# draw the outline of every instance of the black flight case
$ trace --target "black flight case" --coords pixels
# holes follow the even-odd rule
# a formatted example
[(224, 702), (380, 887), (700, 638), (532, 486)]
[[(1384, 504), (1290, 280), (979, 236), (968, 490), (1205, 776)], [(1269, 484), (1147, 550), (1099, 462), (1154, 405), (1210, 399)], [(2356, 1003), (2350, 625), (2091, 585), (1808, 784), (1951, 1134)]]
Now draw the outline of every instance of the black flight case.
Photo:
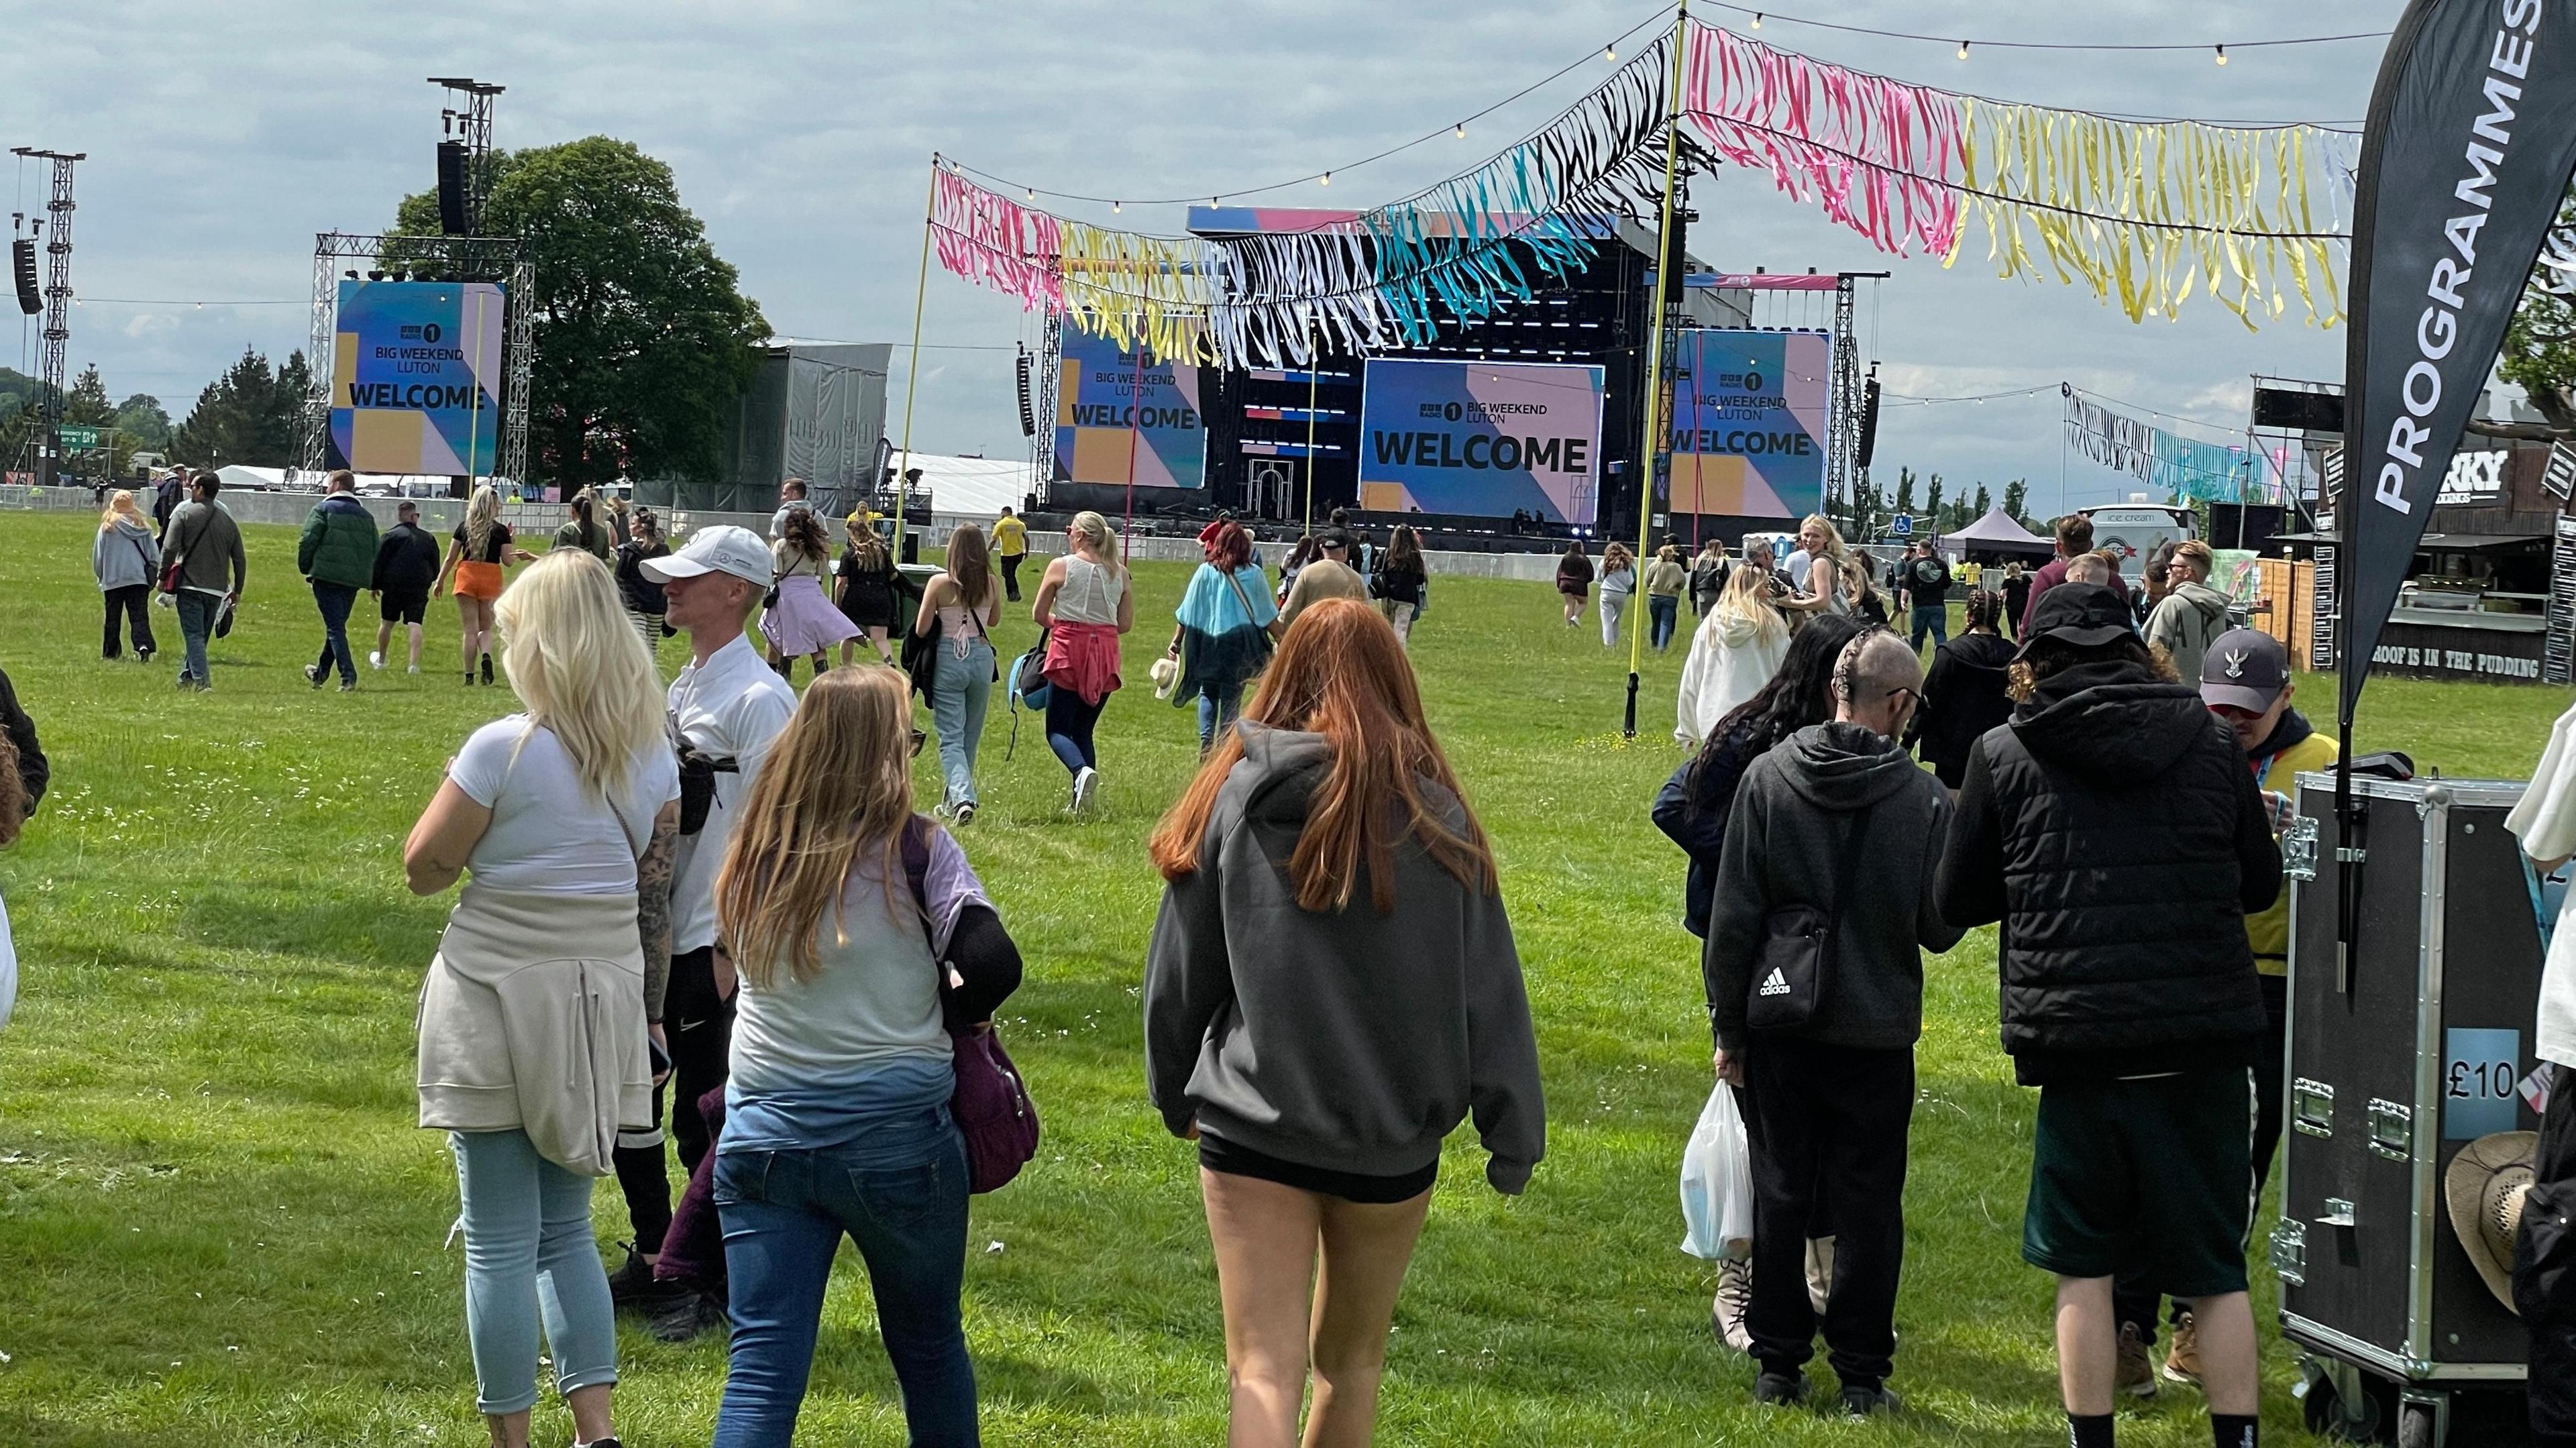
[(2516, 1086), (2535, 1064), (2533, 1035), (2542, 953), (2531, 888), (2504, 820), (2525, 786), (2513, 781), (2355, 779), (2358, 925), (2348, 962), (2338, 952), (2337, 913), (2340, 849), (2333, 774), (2298, 776), (2298, 815), (2283, 838), (2292, 902), (2280, 1219), (2271, 1237), (2284, 1336), (2305, 1349), (2301, 1389), (2309, 1427), (2349, 1441), (2392, 1441), (2410, 1448), (2521, 1442), (2527, 1341), (2520, 1322), (2486, 1287), (2449, 1223), (2441, 1182), (2447, 1165), (2474, 1138), (2538, 1126)]

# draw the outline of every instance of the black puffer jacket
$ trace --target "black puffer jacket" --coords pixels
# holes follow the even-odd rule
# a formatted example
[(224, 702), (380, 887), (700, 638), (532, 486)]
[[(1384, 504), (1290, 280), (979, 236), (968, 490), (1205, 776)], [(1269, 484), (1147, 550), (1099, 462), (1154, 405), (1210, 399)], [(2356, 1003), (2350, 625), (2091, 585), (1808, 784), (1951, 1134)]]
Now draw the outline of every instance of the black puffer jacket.
[(1909, 728), (1907, 743), (1918, 747), (1921, 760), (1933, 766), (1940, 783), (1954, 790), (1963, 784), (1969, 754), (1986, 731), (2009, 720), (2013, 707), (2007, 695), (2008, 667), (2016, 647), (1994, 633), (1968, 633), (1944, 643), (1936, 652), (1925, 682), (1920, 705)]
[(2002, 1040), (2023, 1085), (2037, 1085), (2250, 1064), (2265, 1018), (2243, 918), (2275, 900), (2282, 872), (2265, 809), (2235, 740), (2189, 686), (2160, 682), (2141, 666), (2111, 662), (2070, 668), (2048, 677), (2008, 725), (1987, 732), (1972, 753), (1937, 880), (1939, 909), (1957, 927), (2001, 920)]

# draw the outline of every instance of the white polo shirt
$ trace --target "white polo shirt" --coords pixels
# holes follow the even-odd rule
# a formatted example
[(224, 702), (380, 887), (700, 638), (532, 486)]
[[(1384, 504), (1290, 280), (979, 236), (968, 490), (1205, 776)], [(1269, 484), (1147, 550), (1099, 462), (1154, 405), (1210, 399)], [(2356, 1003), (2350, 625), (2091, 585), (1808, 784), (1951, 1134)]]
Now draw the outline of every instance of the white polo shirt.
[(749, 791), (761, 762), (797, 706), (793, 690), (764, 662), (745, 635), (728, 642), (700, 665), (685, 667), (669, 687), (668, 704), (675, 732), (700, 753), (737, 761), (739, 773), (718, 772), (714, 777), (713, 801), (701, 832), (677, 839), (671, 902), (673, 953), (678, 954), (708, 947), (717, 942), (715, 887), (738, 804)]

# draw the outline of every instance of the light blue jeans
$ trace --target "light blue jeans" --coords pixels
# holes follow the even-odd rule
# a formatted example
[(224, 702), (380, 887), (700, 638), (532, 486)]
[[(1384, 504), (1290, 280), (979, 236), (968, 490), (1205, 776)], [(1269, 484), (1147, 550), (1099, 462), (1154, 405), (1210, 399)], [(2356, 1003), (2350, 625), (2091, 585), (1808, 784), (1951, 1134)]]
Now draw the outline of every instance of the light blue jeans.
[(591, 1181), (539, 1156), (524, 1130), (451, 1133), (462, 1201), (468, 1335), (478, 1383), (478, 1411), (489, 1416), (529, 1410), (536, 1401), (540, 1317), (553, 1357), (560, 1393), (617, 1381), (614, 1307), (590, 1220)]
[(995, 654), (990, 642), (979, 637), (970, 643), (966, 657), (960, 658), (945, 640), (939, 646), (931, 700), (945, 782), (943, 802), (951, 807), (977, 802), (973, 775), (974, 763), (985, 721), (994, 672)]
[(1202, 756), (1207, 754), (1222, 731), (1229, 729), (1239, 716), (1244, 683), (1239, 681), (1229, 685), (1204, 685), (1197, 701), (1198, 725)]

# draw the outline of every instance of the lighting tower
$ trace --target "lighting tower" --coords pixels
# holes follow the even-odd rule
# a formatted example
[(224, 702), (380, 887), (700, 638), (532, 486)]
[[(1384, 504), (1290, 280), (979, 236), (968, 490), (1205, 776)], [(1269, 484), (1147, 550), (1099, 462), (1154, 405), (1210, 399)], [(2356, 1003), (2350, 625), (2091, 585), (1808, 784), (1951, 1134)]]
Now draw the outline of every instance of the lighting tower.
[(40, 366), (40, 422), (38, 477), (40, 485), (52, 485), (60, 465), (60, 428), (64, 410), (68, 315), (72, 299), (70, 265), (75, 163), (86, 158), (86, 153), (64, 153), (18, 146), (11, 153), (25, 158), (48, 160), (53, 164), (47, 212), (53, 225), (47, 246), (48, 266)]

